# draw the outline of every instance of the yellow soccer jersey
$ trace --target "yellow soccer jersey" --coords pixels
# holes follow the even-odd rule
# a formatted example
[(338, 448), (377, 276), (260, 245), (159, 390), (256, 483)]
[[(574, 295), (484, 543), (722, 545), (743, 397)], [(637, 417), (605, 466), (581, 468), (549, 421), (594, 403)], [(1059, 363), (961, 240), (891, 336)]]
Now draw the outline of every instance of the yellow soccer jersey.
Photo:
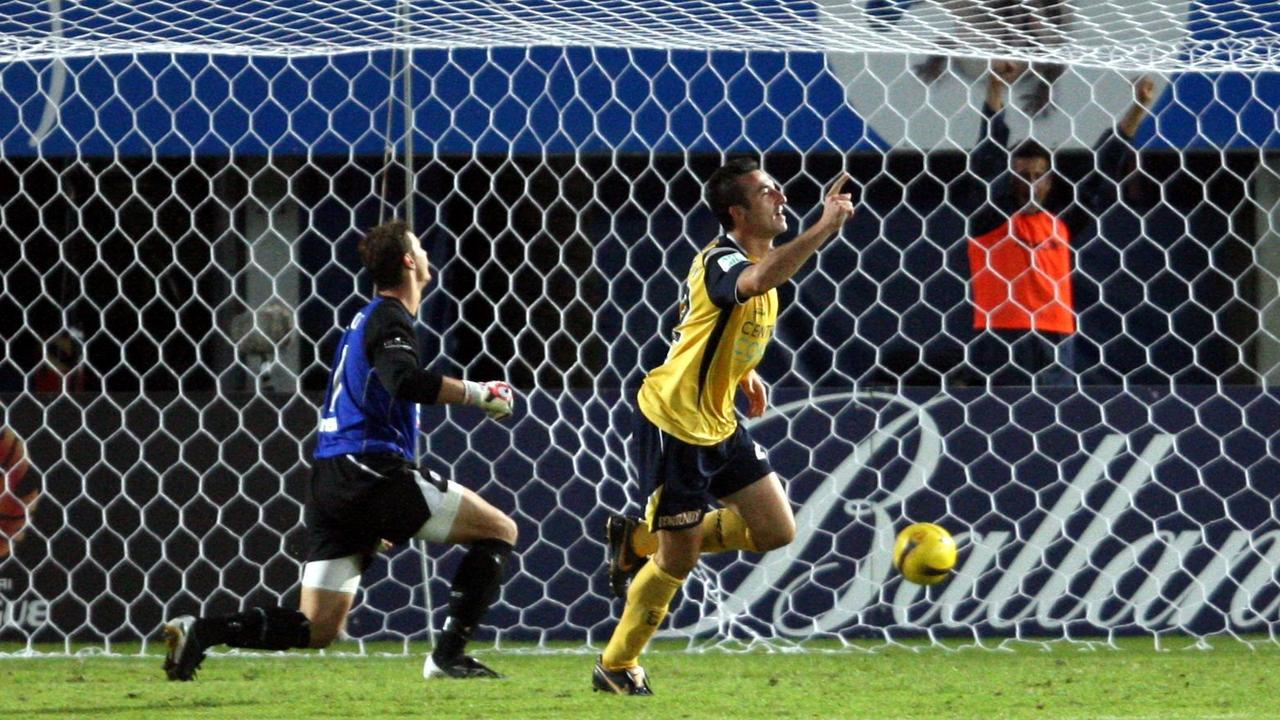
[(705, 446), (719, 443), (732, 435), (737, 425), (734, 401), (740, 380), (759, 363), (774, 329), (777, 313), (776, 288), (756, 297), (739, 298), (736, 286), (739, 274), (754, 262), (731, 237), (723, 236), (696, 255), (680, 293), (678, 319), (669, 353), (663, 364), (648, 373), (637, 396), (640, 410), (655, 426), (686, 443)]

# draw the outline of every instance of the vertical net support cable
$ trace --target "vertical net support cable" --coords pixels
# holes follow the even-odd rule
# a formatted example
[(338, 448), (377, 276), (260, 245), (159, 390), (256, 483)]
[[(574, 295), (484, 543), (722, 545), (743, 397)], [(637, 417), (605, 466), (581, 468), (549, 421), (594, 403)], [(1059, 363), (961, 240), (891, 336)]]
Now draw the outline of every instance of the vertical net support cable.
[[(404, 200), (405, 206), (403, 218), (415, 233), (421, 232), (416, 223), (416, 190), (414, 138), (416, 120), (414, 114), (413, 72), (414, 68), (412, 47), (404, 47), (403, 52), (402, 83), (404, 190)], [(424, 539), (410, 543), (420, 557), (421, 582), (417, 590), (421, 593), (426, 635), (429, 646), (434, 648), (436, 640), (436, 629), (433, 621), (434, 611), (431, 583), (434, 573), (435, 562), (429, 553), (428, 543)], [(410, 0), (401, 0), (398, 7), (401, 32), (408, 33), (411, 26), (412, 6)], [(426, 437), (420, 436), (418, 444), (420, 457), (426, 445)]]

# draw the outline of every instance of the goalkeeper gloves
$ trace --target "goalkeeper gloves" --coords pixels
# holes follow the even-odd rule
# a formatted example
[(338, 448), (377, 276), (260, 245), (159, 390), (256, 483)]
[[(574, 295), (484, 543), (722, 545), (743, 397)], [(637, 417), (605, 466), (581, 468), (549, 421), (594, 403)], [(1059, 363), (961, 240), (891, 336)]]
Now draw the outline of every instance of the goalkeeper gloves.
[(515, 396), (511, 387), (505, 381), (491, 381), (483, 383), (463, 380), (464, 390), (464, 397), (463, 402), (468, 405), (479, 407), (492, 419), (501, 421), (511, 416), (514, 410)]

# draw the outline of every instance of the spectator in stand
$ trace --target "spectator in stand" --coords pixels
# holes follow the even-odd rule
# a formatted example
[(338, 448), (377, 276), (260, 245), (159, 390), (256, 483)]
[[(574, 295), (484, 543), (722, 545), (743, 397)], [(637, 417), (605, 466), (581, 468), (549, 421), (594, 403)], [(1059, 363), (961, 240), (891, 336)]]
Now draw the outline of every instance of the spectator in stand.
[(968, 250), (975, 329), (981, 334), (969, 349), (969, 360), (990, 384), (1073, 385), (1075, 380), (1073, 337), (1077, 329), (1072, 287), (1072, 240), (1115, 202), (1120, 175), (1133, 151), (1133, 139), (1154, 98), (1154, 83), (1146, 76), (1134, 82), (1134, 102), (1114, 129), (1106, 132), (1093, 146), (1095, 169), (1076, 186), (1074, 202), (1059, 214), (1046, 208), (1054, 182), (1052, 155), (1043, 145), (1029, 138), (1008, 152), (1009, 129), (1003, 115), (1008, 88), (1026, 68), (1025, 64), (996, 60), (990, 70), (979, 143), (971, 157), (971, 170), (980, 182), (974, 184), (981, 197), (970, 204), (978, 208), (969, 219)]

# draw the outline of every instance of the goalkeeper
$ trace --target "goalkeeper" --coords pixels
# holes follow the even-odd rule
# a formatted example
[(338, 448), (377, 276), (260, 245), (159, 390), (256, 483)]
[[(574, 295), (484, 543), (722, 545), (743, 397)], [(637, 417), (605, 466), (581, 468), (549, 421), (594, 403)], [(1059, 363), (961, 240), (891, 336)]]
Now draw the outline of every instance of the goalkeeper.
[(498, 421), (511, 416), (515, 397), (506, 382), (477, 383), (444, 377), (421, 367), (413, 324), (424, 290), (432, 279), (427, 254), (404, 222), (393, 221), (372, 229), (359, 243), (359, 254), (374, 283), (375, 297), (350, 320), (337, 349), (322, 410), (305, 514), (310, 549), (302, 576), (300, 608), (260, 607), (224, 617), (178, 617), (165, 623), (163, 630), (168, 647), (164, 668), (170, 680), (193, 680), (208, 648), (216, 645), (267, 650), (327, 647), (342, 631), (365, 568), (384, 542), (401, 543), (414, 539), (470, 546), (453, 577), (448, 618), (438, 642), (424, 665), (424, 677), (483, 678), (500, 675), (463, 652), (471, 633), (498, 596), (503, 570), (517, 537), (515, 521), (465, 487), (417, 466), (415, 448), (420, 404), (462, 403), (476, 406)]
[[(767, 387), (755, 370), (774, 331), (778, 308), (777, 287), (788, 280), (854, 213), (851, 196), (841, 192), (850, 177), (843, 173), (827, 191), (820, 220), (792, 241), (775, 248), (772, 241), (787, 228), (786, 197), (778, 183), (750, 159), (730, 160), (710, 177), (704, 194), (725, 232), (696, 255), (680, 292), (678, 321), (666, 361), (647, 375), (638, 394), (633, 433), (638, 476), (649, 497), (646, 521), (613, 515), (606, 521), (611, 586), (627, 600), (619, 622), (593, 672), (593, 689), (617, 694), (652, 695), (645, 672), (638, 664), (639, 655), (664, 618), (673, 597), (702, 554), (742, 549), (760, 553), (786, 546), (795, 536), (795, 519), (780, 480), (770, 466), (765, 449), (753, 441), (737, 419), (734, 400), (740, 387), (749, 402), (748, 417), (761, 417), (767, 406)], [(716, 499), (725, 507), (707, 513), (708, 500)]]

